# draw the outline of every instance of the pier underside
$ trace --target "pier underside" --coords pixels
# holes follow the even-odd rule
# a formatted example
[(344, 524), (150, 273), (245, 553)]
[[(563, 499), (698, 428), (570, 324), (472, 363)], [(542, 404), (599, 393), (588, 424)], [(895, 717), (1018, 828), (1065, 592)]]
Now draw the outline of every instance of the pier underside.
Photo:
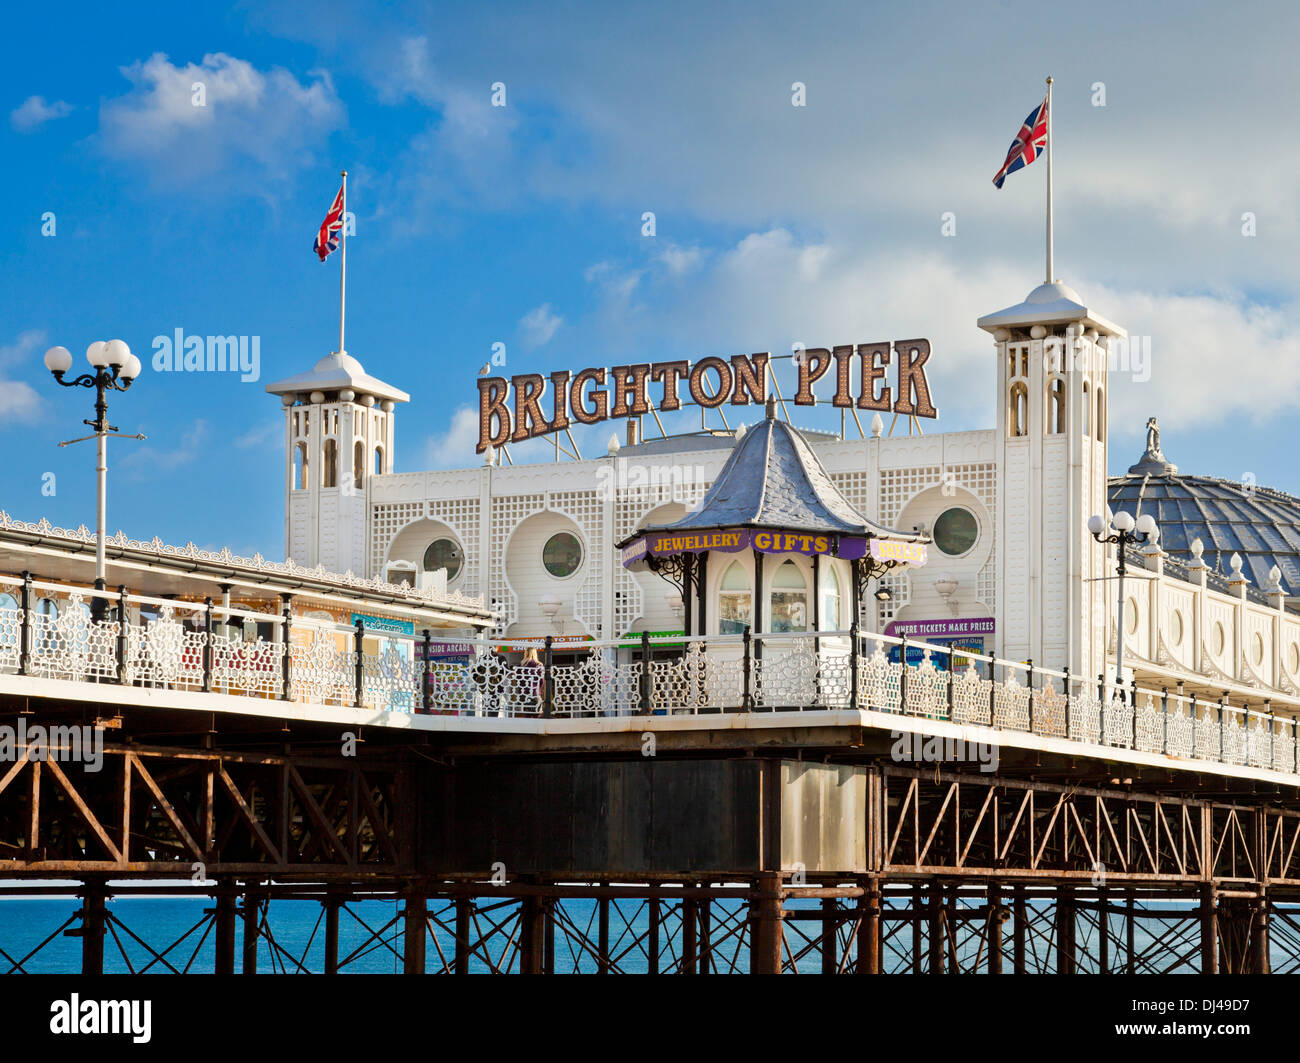
[[(1300, 971), (1300, 798), (1294, 787), (1189, 766), (1157, 766), (1002, 746), (995, 761), (901, 762), (889, 730), (795, 719), (763, 727), (549, 735), (414, 732), (125, 706), (10, 700), (0, 705), (0, 722), (18, 727), (107, 724), (100, 771), (51, 758), (0, 763), (0, 897), (68, 898), (66, 920), (0, 945), (0, 971), (37, 971), (73, 935), (81, 970), (345, 971), (374, 968), (421, 972), (775, 973)], [(183, 929), (135, 924), (124, 899), (142, 892), (207, 899)], [(305, 904), (314, 913), (311, 936), (282, 931), (290, 912), (300, 927)]]

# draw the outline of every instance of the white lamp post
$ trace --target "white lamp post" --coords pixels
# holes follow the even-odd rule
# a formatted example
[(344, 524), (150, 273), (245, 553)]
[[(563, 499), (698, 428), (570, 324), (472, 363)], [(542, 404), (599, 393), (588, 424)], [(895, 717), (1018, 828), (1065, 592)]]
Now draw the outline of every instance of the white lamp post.
[(1124, 617), (1125, 603), (1124, 583), (1126, 571), (1124, 551), (1127, 545), (1158, 541), (1159, 528), (1151, 513), (1144, 513), (1136, 519), (1126, 511), (1120, 511), (1114, 515), (1109, 524), (1101, 515), (1093, 515), (1087, 522), (1088, 530), (1100, 544), (1116, 544), (1118, 579), (1117, 648), (1116, 684), (1123, 698), (1123, 668), (1125, 625)]
[[(118, 435), (116, 427), (108, 424), (106, 396), (107, 391), (126, 391), (141, 372), (141, 363), (122, 340), (115, 339), (108, 341), (95, 341), (87, 348), (86, 357), (94, 372), (66, 381), (63, 376), (72, 368), (72, 356), (65, 347), (55, 346), (45, 352), (44, 363), (59, 384), (68, 387), (86, 387), (96, 389), (95, 419), (82, 422), (94, 429), (93, 436), (62, 442), (58, 446), (65, 446), (92, 438), (97, 440), (96, 590), (106, 591), (106, 567), (105, 550), (106, 528), (106, 438), (111, 434)], [(96, 595), (92, 608), (92, 618), (97, 621), (103, 620), (107, 610), (107, 600), (101, 595)], [(144, 439), (143, 435), (121, 436), (122, 438)]]

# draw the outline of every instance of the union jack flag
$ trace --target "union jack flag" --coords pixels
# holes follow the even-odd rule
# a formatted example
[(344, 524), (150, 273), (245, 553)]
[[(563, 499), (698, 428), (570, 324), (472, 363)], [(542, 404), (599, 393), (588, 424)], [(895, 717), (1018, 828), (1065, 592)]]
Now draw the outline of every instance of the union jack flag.
[(1009, 149), (1005, 162), (993, 179), (994, 187), (1001, 188), (1007, 175), (1020, 169), (1035, 161), (1047, 146), (1048, 101), (1046, 96), (1042, 104), (1029, 114)]
[(329, 254), (338, 248), (343, 221), (343, 186), (338, 192), (319, 230), (314, 242), (313, 248), (322, 263)]

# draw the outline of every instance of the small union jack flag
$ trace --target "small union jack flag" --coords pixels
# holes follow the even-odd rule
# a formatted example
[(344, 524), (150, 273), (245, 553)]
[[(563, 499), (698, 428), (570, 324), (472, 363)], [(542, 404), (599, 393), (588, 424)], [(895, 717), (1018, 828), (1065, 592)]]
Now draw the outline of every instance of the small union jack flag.
[(322, 263), (329, 254), (338, 249), (343, 222), (343, 204), (344, 190), (341, 186), (320, 228), (314, 242), (313, 248)]
[(1005, 162), (993, 179), (994, 187), (1001, 188), (1007, 175), (1020, 169), (1035, 161), (1047, 146), (1048, 100), (1045, 96), (1044, 102), (1028, 116), (1010, 147)]

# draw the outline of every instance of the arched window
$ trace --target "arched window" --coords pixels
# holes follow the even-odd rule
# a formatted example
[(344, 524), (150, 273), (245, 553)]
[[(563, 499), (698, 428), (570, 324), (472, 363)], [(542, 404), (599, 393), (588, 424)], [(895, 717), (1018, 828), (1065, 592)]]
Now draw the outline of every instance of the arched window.
[(363, 442), (357, 441), (354, 446), (353, 464), (354, 480), (354, 487), (361, 488), (363, 484), (365, 469), (365, 446)]
[(1096, 390), (1096, 400), (1097, 408), (1095, 421), (1096, 431), (1096, 439), (1099, 441), (1105, 441), (1105, 397), (1103, 388), (1099, 387)]
[(740, 562), (734, 560), (725, 572), (721, 581), (719, 600), (719, 634), (734, 634), (741, 633), (750, 627), (752, 612), (752, 584), (748, 572)]
[(819, 618), (821, 630), (831, 631), (839, 629), (841, 600), (840, 580), (834, 566), (828, 558), (823, 558), (820, 573), (820, 586), (821, 601)]
[(383, 473), (383, 451), (382, 447), (376, 447), (374, 453), (374, 474), (379, 475)]
[(770, 631), (775, 632), (807, 632), (809, 615), (807, 582), (802, 572), (793, 560), (786, 560), (778, 568), (772, 580)]
[(1066, 393), (1065, 382), (1062, 377), (1057, 376), (1052, 379), (1049, 385), (1047, 419), (1049, 434), (1058, 434), (1066, 431)]
[(1082, 423), (1081, 428), (1083, 434), (1086, 438), (1091, 430), (1090, 392), (1088, 383), (1084, 382), (1082, 386), (1083, 395), (1083, 399), (1081, 407)]
[(1028, 392), (1027, 387), (1023, 381), (1018, 381), (1011, 386), (1008, 408), (1008, 425), (1009, 435), (1013, 437), (1022, 437), (1027, 435), (1028, 429)]
[(322, 486), (328, 488), (337, 486), (337, 476), (338, 452), (337, 441), (331, 438), (325, 441), (322, 474)]
[(305, 490), (308, 485), (308, 448), (305, 442), (296, 443), (295, 454), (294, 479), (294, 490)]

